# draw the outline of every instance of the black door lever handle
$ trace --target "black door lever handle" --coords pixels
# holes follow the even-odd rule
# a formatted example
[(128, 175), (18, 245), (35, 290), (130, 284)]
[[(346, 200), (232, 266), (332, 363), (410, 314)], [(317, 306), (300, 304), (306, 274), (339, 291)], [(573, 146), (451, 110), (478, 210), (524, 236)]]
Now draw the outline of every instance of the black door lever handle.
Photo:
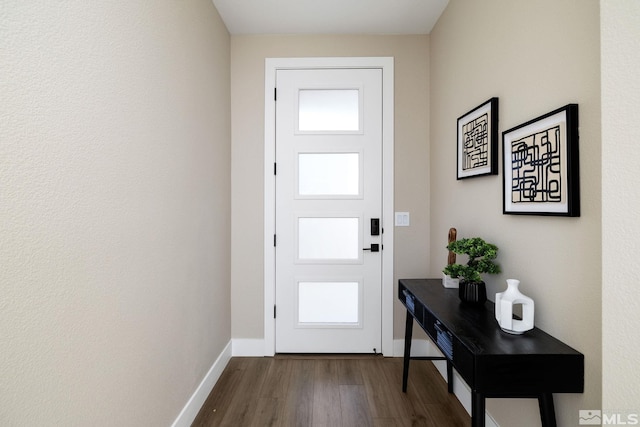
[(380, 245), (378, 244), (371, 244), (371, 247), (369, 248), (363, 248), (364, 251), (379, 252), (380, 250)]

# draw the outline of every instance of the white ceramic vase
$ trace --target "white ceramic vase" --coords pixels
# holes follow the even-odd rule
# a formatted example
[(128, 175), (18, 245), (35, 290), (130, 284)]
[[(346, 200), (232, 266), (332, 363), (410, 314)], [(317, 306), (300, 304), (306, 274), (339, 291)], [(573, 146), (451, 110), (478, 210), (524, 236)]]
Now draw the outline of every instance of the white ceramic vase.
[[(507, 290), (496, 294), (495, 303), (495, 316), (498, 323), (502, 330), (508, 333), (515, 334), (521, 334), (534, 328), (534, 311), (535, 307), (534, 302), (531, 298), (526, 296), (519, 291), (519, 287), (520, 281), (515, 279), (507, 279)], [(513, 319), (513, 305), (522, 304), (522, 319)]]

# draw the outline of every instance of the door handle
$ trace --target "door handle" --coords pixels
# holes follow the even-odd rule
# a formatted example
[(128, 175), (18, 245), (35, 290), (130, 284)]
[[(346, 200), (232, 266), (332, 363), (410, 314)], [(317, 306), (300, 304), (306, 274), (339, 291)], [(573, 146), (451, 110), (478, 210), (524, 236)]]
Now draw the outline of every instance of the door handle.
[(363, 248), (364, 251), (379, 252), (380, 250), (380, 245), (378, 244), (371, 244), (371, 247), (369, 248)]

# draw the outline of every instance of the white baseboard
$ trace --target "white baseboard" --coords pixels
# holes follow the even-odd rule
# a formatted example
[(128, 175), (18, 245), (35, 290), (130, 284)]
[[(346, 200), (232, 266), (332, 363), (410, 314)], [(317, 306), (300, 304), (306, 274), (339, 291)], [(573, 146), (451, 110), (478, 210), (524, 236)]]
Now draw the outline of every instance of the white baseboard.
[(232, 354), (232, 342), (230, 341), (218, 357), (202, 380), (189, 400), (172, 425), (172, 427), (190, 427), (203, 405), (231, 358)]
[(264, 357), (266, 353), (265, 352), (265, 339), (233, 339), (232, 354), (235, 357)]
[[(454, 393), (467, 412), (471, 415), (471, 390), (454, 368), (453, 375), (453, 387)], [(413, 339), (411, 347), (411, 356), (420, 357), (431, 357), (442, 356), (442, 354), (436, 346), (428, 339)], [(400, 340), (394, 340), (394, 357), (402, 357), (404, 354), (404, 339)], [(446, 367), (446, 360), (439, 361), (437, 360), (432, 362), (445, 380), (447, 380)], [(485, 423), (486, 427), (499, 427), (496, 421), (492, 418), (490, 414), (485, 411)]]
[(226, 346), (207, 373), (195, 391), (172, 425), (172, 427), (188, 427), (192, 424), (207, 398), (220, 377), (224, 369), (227, 365), (231, 357), (262, 357), (265, 353), (265, 343), (263, 339), (232, 339)]

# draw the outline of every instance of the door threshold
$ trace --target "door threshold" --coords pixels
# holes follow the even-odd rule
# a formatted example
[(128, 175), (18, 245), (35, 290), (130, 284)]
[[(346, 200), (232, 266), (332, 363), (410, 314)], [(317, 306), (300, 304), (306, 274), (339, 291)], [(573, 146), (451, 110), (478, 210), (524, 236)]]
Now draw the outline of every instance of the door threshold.
[(377, 357), (382, 357), (381, 353), (309, 353), (276, 353), (273, 358), (280, 359), (333, 359), (348, 360), (369, 359)]

